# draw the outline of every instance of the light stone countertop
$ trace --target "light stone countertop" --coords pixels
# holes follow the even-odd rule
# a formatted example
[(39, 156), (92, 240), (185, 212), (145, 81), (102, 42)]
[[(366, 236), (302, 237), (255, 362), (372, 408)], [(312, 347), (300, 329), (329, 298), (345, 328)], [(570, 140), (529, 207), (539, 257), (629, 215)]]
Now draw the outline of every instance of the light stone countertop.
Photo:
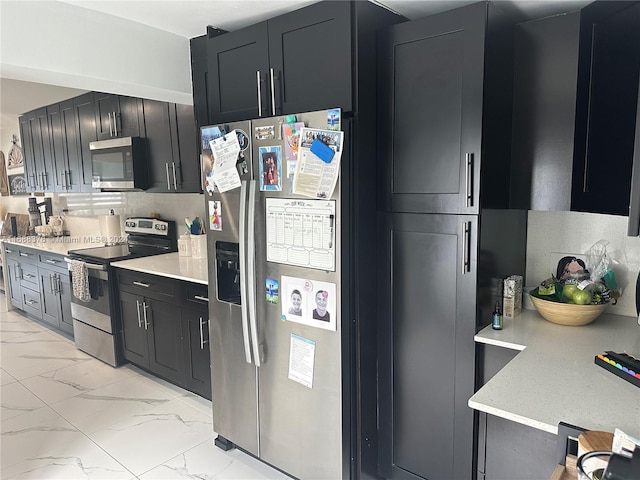
[(12, 237), (4, 237), (0, 240), (6, 245), (12, 245), (39, 250), (60, 255), (67, 255), (69, 250), (76, 250), (88, 248), (105, 246), (104, 242), (100, 240), (99, 236), (83, 235), (81, 236), (42, 237), (38, 236)]
[[(479, 332), (474, 338), (476, 342), (522, 351), (474, 394), (467, 403), (471, 408), (555, 434), (560, 421), (588, 429), (612, 431), (617, 428), (636, 438), (640, 438), (640, 389), (594, 363), (595, 356), (606, 351), (623, 352), (640, 355), (640, 328), (636, 318), (605, 313), (588, 325), (571, 327), (553, 324), (544, 319), (535, 311), (523, 309), (522, 314), (514, 319), (504, 319), (504, 330), (493, 330), (490, 325)], [(615, 306), (611, 306), (607, 312), (615, 312)]]
[(200, 259), (189, 257), (181, 257), (177, 252), (114, 262), (110, 264), (115, 267), (177, 279), (200, 284), (208, 285), (208, 267), (206, 258)]

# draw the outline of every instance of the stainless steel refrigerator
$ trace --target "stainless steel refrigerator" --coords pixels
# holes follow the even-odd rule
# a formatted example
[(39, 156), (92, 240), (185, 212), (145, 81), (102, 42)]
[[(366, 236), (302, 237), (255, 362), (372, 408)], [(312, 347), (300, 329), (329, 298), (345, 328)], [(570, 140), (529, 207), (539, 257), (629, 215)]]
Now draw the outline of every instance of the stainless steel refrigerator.
[[(296, 146), (288, 144), (289, 136), (283, 132), (283, 126), (298, 131), (302, 122), (307, 127), (344, 130), (350, 125), (342, 119), (338, 109), (204, 127), (201, 132), (202, 148), (206, 152), (210, 139), (235, 132), (241, 150), (235, 167), (242, 185), (222, 193), (211, 187), (211, 179), (204, 167), (209, 187), (205, 193), (207, 219), (213, 419), (217, 445), (223, 448), (238, 447), (296, 478), (333, 479), (350, 477), (353, 458), (352, 383), (349, 323), (346, 317), (348, 299), (343, 299), (349, 279), (342, 252), (343, 198), (341, 173), (330, 198), (310, 198), (292, 193), (292, 165), (289, 159)], [(310, 311), (324, 296), (332, 322), (317, 319)], [(293, 299), (300, 303), (294, 290), (302, 297), (305, 313), (301, 322), (289, 313)], [(342, 147), (341, 166), (349, 161), (347, 130)], [(210, 153), (203, 155), (203, 165), (212, 160)]]

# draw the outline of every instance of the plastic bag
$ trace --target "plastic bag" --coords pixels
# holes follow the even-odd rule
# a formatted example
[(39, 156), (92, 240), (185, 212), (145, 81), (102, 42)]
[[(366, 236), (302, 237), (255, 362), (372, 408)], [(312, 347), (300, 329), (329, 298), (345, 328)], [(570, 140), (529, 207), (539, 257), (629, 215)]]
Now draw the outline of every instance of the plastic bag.
[(586, 266), (590, 274), (590, 280), (595, 283), (601, 283), (614, 294), (612, 298), (616, 299), (621, 296), (622, 291), (616, 279), (615, 274), (614, 267), (620, 265), (618, 261), (614, 259), (607, 249), (609, 242), (605, 240), (600, 240), (593, 245), (586, 253)]

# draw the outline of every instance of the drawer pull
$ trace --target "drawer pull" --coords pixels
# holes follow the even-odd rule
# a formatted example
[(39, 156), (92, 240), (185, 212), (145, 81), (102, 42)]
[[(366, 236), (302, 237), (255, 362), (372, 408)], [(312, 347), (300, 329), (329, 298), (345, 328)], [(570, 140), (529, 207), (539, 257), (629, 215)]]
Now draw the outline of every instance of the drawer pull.
[(7, 248), (5, 248), (5, 252), (9, 254), (14, 253), (14, 251)]
[(207, 297), (199, 296), (201, 295), (196, 295), (195, 294), (194, 299), (204, 301), (209, 302), (209, 299)]
[(25, 304), (26, 303), (31, 306), (33, 306), (33, 305), (38, 303), (37, 301), (33, 300), (25, 300)]
[(147, 288), (150, 287), (150, 284), (145, 283), (136, 281), (131, 282), (135, 285)]
[(59, 263), (61, 263), (57, 260), (50, 259), (46, 259), (45, 262), (50, 264), (57, 265)]
[(20, 252), (19, 255), (25, 257), (30, 257), (32, 254), (24, 252)]
[(32, 278), (35, 278), (35, 275), (28, 273), (23, 276), (30, 279)]

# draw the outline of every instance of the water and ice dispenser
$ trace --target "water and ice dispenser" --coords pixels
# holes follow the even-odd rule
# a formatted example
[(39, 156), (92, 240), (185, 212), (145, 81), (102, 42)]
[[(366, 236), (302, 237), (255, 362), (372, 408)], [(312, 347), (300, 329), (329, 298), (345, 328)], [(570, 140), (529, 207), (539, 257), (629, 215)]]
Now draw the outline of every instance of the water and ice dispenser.
[(216, 270), (217, 298), (221, 301), (241, 305), (240, 282), (240, 273), (239, 244), (235, 243), (220, 241), (216, 241)]

